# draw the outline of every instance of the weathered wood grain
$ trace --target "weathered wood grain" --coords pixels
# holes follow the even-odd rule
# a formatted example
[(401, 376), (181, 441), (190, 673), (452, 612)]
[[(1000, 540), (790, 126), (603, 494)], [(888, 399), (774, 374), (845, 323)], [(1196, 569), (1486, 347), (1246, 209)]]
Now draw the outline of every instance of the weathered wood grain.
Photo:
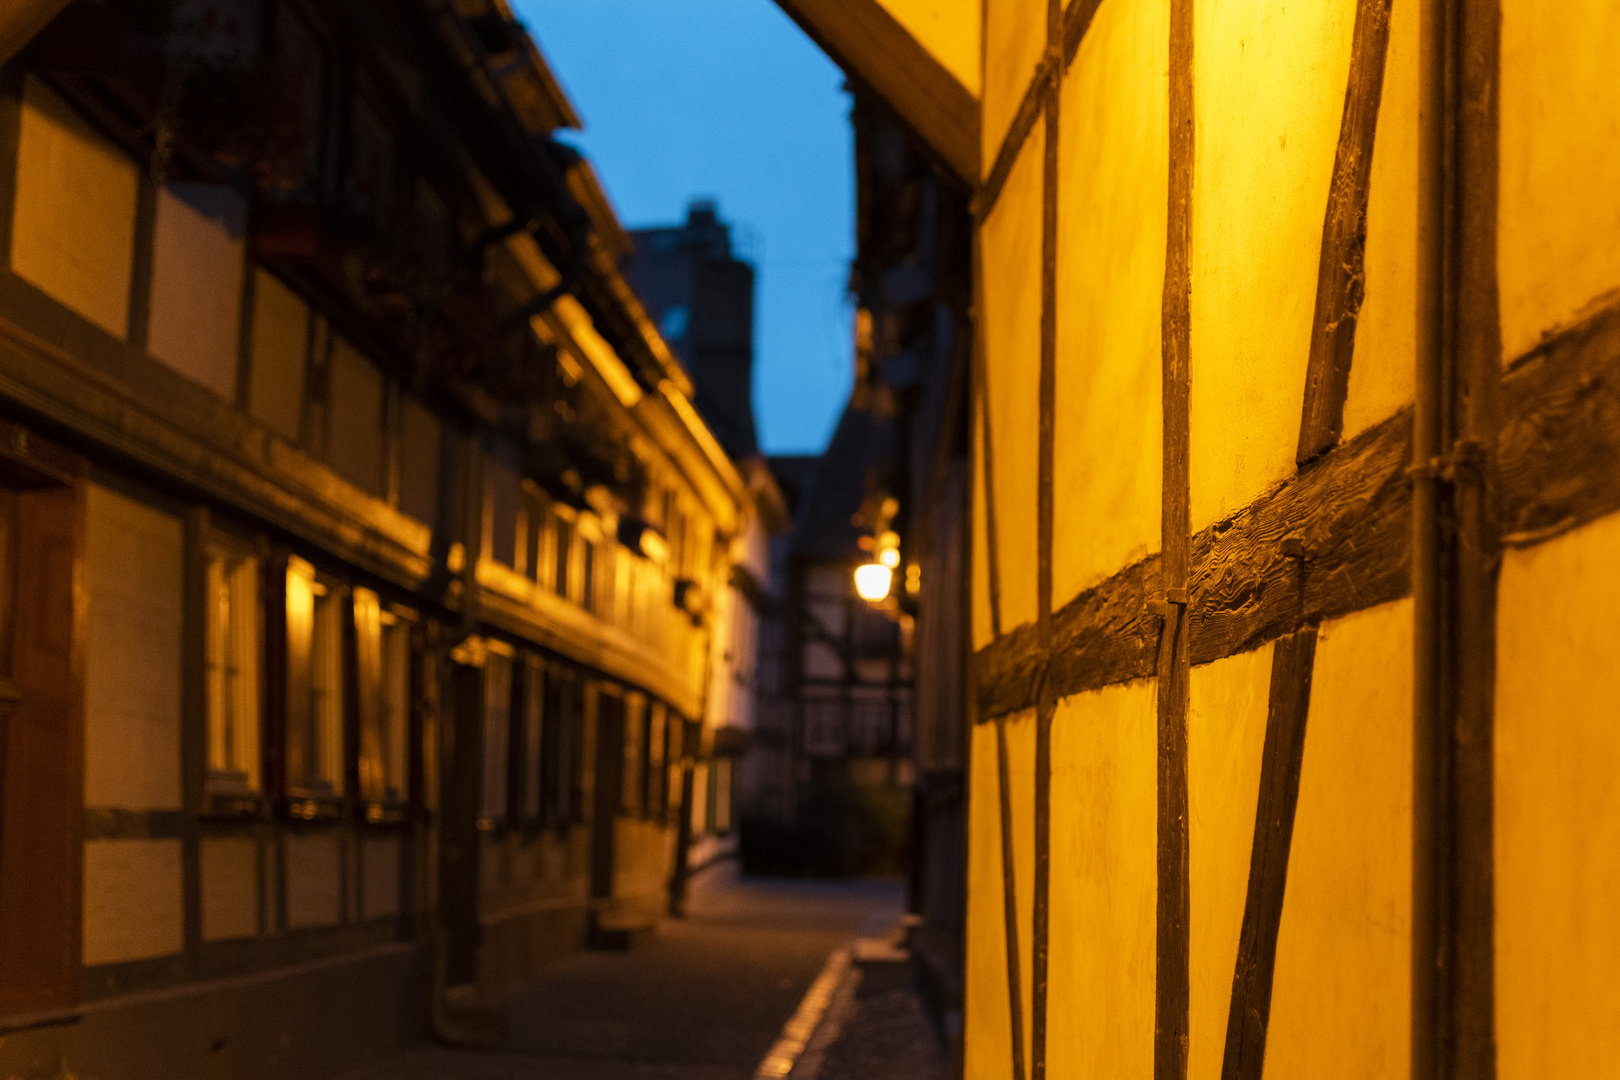
[[(1204, 530), (1192, 539), (1190, 559), (1190, 660), (1195, 664), (1242, 652), (1313, 622), (1400, 598), (1409, 590), (1408, 541), (1411, 489), (1406, 477), (1411, 431), (1411, 410), (1403, 410), (1320, 459), (1236, 516)], [(985, 719), (1035, 705), (1044, 680), (1058, 698), (1155, 673), (1161, 616), (1151, 607), (1162, 600), (1161, 556), (1152, 555), (1075, 597), (1054, 614), (1051, 651), (1041, 650), (1034, 624), (1018, 627), (975, 654), (980, 716)]]
[(1013, 1074), (1014, 1080), (1024, 1080), (1025, 1074), (1019, 934), (1017, 928), (1017, 899), (1013, 827), (1010, 788), (1010, 769), (1005, 716), (995, 720), (996, 729), (1002, 874), (1003, 878), (1003, 908)]
[(1605, 308), (1541, 346), (1517, 362), (1501, 382), (1501, 417), (1497, 453), (1503, 543), (1515, 547), (1531, 546), (1620, 509), (1620, 297)]
[(1341, 435), (1357, 322), (1365, 291), (1364, 258), (1371, 167), (1389, 36), (1391, 0), (1358, 0), (1345, 102), (1325, 216), (1297, 460), (1303, 465), (1335, 444)]
[(1191, 231), (1195, 154), (1194, 0), (1170, 0), (1168, 124), (1169, 140), (1166, 257), (1161, 307), (1161, 348), (1163, 475), (1161, 510), (1161, 588), (1155, 607), (1163, 614), (1158, 651), (1157, 737), (1155, 1015), (1154, 1080), (1187, 1080), (1190, 1007), (1190, 841), (1188, 829), (1188, 717), (1192, 622), (1189, 604), (1190, 460)]
[(1232, 986), (1221, 1080), (1261, 1080), (1277, 946), (1300, 780), (1317, 634), (1313, 626), (1277, 640), (1273, 655), (1267, 725), (1264, 740), (1247, 893)]
[(1192, 660), (1196, 664), (1244, 652), (1303, 625), (1400, 597), (1409, 589), (1408, 555), (1411, 487), (1404, 473), (1409, 462), (1410, 410), (1404, 410), (1306, 468), (1242, 512), (1201, 532), (1194, 540), (1192, 584)]
[[(1059, 160), (1061, 121), (1061, 67), (1052, 65), (1046, 91), (1043, 161), (1038, 459), (1038, 552), (1037, 585), (1038, 635), (1043, 651), (1050, 652), (1053, 590), (1055, 411)], [(1033, 823), (1035, 854), (1032, 906), (1031, 1011), (1031, 1080), (1045, 1080), (1049, 956), (1051, 731), (1056, 702), (1050, 693), (1042, 693), (1037, 700)], [(1061, 44), (1063, 15), (1060, 0), (1047, 0), (1047, 36), (1049, 56)]]
[[(1325, 455), (1242, 512), (1196, 535), (1191, 550), (1192, 663), (1201, 663), (1246, 651), (1302, 626), (1400, 598), (1410, 592), (1410, 485), (1406, 476), (1411, 437), (1412, 411), (1405, 409)], [(1620, 302), (1620, 298), (1517, 361), (1502, 381), (1497, 462), (1502, 543), (1530, 547), (1620, 509)], [(980, 715), (985, 719), (1034, 705), (1044, 679), (1058, 698), (1153, 673), (1160, 618), (1147, 609), (1157, 598), (1161, 560), (1155, 554), (1084, 592), (1053, 614), (1051, 650), (1041, 651), (1033, 624), (1017, 628), (976, 654)], [(1449, 475), (1478, 466), (1466, 452), (1447, 468)]]

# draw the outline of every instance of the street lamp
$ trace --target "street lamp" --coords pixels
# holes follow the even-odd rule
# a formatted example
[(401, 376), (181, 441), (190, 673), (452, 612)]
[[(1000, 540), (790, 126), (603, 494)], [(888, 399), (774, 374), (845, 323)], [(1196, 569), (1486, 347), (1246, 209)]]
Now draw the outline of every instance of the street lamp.
[(889, 566), (877, 562), (860, 565), (854, 572), (856, 591), (861, 598), (870, 602), (879, 602), (889, 595), (893, 573)]

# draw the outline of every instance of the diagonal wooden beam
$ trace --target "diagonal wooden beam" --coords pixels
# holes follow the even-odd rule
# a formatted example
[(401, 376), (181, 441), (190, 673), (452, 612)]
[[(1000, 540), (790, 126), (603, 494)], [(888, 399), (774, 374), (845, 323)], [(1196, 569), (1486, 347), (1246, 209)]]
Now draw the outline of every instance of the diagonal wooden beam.
[(1267, 726), (1265, 733), (1247, 893), (1232, 986), (1221, 1080), (1261, 1080), (1278, 939), (1301, 772), (1317, 632), (1313, 626), (1278, 640), (1273, 654)]
[(979, 183), (980, 106), (976, 98), (875, 0), (777, 0), (779, 6), (852, 78), (869, 87), (934, 152), (955, 177), (971, 190)]
[(1371, 167), (1389, 36), (1391, 0), (1359, 0), (1353, 34), (1350, 70), (1323, 230), (1314, 316), (1297, 457), (1304, 464), (1336, 444), (1342, 432), (1343, 410), (1347, 395), (1356, 325), (1364, 295), (1364, 256)]
[(1017, 926), (1017, 899), (1013, 815), (1011, 800), (1009, 752), (1006, 733), (1006, 716), (995, 720), (996, 730), (1001, 848), (1003, 881), (1004, 923), (1006, 946), (1006, 970), (1008, 984), (1013, 1080), (1025, 1080), (1025, 1046), (1023, 1034), (1022, 989), (1019, 936)]
[(36, 35), (66, 6), (69, 0), (5, 0), (0, 5), (0, 63), (7, 61)]

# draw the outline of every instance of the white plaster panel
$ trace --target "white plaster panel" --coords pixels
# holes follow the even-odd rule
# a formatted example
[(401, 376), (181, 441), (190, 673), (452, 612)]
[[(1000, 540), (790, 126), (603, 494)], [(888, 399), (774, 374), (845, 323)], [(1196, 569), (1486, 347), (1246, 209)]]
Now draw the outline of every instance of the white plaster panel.
[(200, 872), (202, 935), (204, 940), (211, 941), (255, 936), (258, 930), (259, 890), (258, 879), (259, 851), (257, 841), (251, 836), (233, 837), (203, 837), (200, 842)]
[(176, 839), (89, 840), (84, 846), (83, 908), (83, 963), (88, 966), (163, 956), (181, 952), (183, 945), (181, 842)]
[(154, 357), (234, 404), (238, 369), (244, 260), (245, 202), (233, 188), (218, 185), (180, 184), (165, 187), (158, 195), (155, 215), (148, 348)]
[(87, 487), (85, 544), (89, 601), (86, 623), (85, 670), (85, 799), (88, 806), (133, 809), (177, 809), (181, 806), (180, 759), (183, 534), (180, 519), (93, 483)]
[(134, 162), (96, 132), (63, 101), (31, 75), (26, 79), (21, 110), (10, 264), (19, 275), (120, 339), (127, 336), (139, 170)]

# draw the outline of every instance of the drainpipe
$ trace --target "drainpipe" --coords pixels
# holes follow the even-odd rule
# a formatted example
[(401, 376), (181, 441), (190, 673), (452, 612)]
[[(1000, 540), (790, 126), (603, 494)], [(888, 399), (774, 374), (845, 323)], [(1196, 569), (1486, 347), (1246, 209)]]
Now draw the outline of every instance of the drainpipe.
[(1439, 1080), (1441, 1055), (1444, 889), (1442, 859), (1450, 844), (1445, 834), (1444, 794), (1448, 780), (1446, 753), (1445, 609), (1442, 465), (1451, 446), (1446, 423), (1446, 360), (1455, 345), (1451, 250), (1455, 241), (1454, 109), (1455, 83), (1452, 40), (1456, 24), (1455, 0), (1420, 0), (1419, 176), (1417, 338), (1413, 428), (1411, 581), (1414, 606), (1414, 628), (1411, 1075), (1414, 1080)]

